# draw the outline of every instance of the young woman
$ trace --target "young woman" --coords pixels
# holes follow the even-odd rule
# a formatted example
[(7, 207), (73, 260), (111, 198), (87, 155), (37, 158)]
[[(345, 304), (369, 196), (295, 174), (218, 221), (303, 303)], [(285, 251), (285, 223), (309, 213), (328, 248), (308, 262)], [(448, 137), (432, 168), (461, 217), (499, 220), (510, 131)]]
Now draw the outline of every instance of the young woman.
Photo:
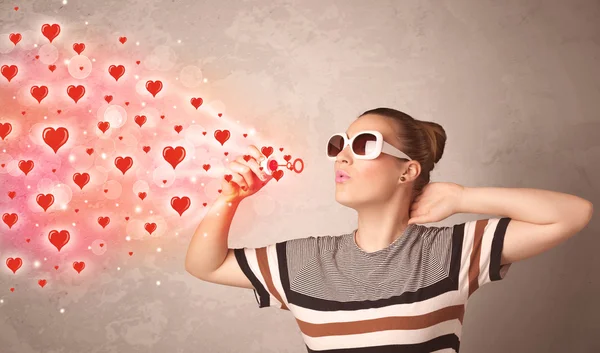
[[(223, 191), (195, 232), (186, 256), (186, 268), (189, 273), (208, 282), (253, 289), (260, 308), (272, 306), (291, 311), (297, 321), (308, 351), (367, 352), (459, 352), (463, 318), (469, 297), (481, 286), (504, 278), (511, 264), (550, 249), (578, 232), (589, 222), (592, 212), (592, 203), (576, 196), (535, 189), (471, 188), (452, 183), (430, 183), (430, 173), (443, 154), (446, 136), (440, 124), (415, 120), (407, 114), (388, 108), (378, 108), (364, 113), (350, 125), (347, 132), (333, 135), (327, 143), (327, 157), (334, 162), (337, 202), (358, 211), (358, 227), (352, 233), (294, 239), (256, 248), (228, 248), (227, 239), (232, 218), (240, 201), (261, 189), (272, 177), (263, 173), (259, 164), (264, 157), (254, 146), (250, 146), (248, 162), (240, 156), (228, 166), (233, 172), (232, 183), (223, 182)], [(499, 217), (471, 221), (450, 226), (428, 227), (420, 224), (440, 221), (459, 212), (503, 215)]]

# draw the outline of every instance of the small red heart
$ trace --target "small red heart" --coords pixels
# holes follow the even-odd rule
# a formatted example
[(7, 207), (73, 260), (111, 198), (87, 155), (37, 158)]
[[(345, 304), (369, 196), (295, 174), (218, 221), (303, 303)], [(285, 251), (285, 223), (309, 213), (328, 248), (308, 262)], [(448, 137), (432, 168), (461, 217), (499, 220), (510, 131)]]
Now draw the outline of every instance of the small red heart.
[(93, 154), (94, 150), (93, 148), (90, 148), (86, 149), (86, 151), (88, 154), (89, 155)]
[(82, 71), (84, 68), (84, 66), (80, 66), (79, 69)]
[(52, 169), (52, 172), (55, 173), (56, 171), (56, 169)]
[(107, 193), (108, 191), (108, 189), (104, 189), (104, 192)]
[(127, 217), (126, 215), (125, 220), (128, 221), (130, 217), (128, 215)]
[(137, 60), (136, 63), (138, 65), (142, 62), (139, 60)]
[(227, 156), (228, 154), (228, 152), (224, 152), (224, 155)]
[(138, 196), (141, 200), (143, 200), (147, 197), (147, 193), (145, 192), (140, 192), (139, 191)]
[(209, 170), (211, 166), (209, 165), (211, 164), (204, 164), (203, 166), (203, 170), (204, 168), (207, 172)]
[(284, 158), (285, 161), (286, 159), (286, 162), (289, 162), (291, 158), (291, 155), (285, 155)]
[(246, 138), (248, 134), (244, 133), (243, 136)]
[(222, 113), (218, 113), (218, 116), (221, 117), (222, 117)]
[(19, 7), (17, 6), (13, 8), (15, 9), (13, 10), (18, 11)]
[(252, 155), (245, 155), (244, 154), (243, 159), (247, 162), (250, 160), (251, 156)]
[(5, 164), (3, 163), (0, 165), (3, 169), (5, 166)]
[(127, 106), (128, 106), (130, 102), (126, 101), (125, 104)]
[(164, 185), (165, 184), (167, 183), (167, 180), (162, 180)]
[(113, 96), (111, 95), (105, 95), (104, 98), (107, 103), (109, 103), (113, 100)]
[(41, 56), (37, 55), (35, 57), (36, 59), (40, 59), (38, 58)]
[(121, 140), (123, 139), (123, 136), (120, 136), (118, 137), (120, 141)]
[(30, 243), (30, 240), (32, 239), (29, 238), (25, 240), (27, 241), (25, 242)]
[(144, 152), (148, 153), (151, 149), (151, 147), (149, 146), (144, 146), (143, 149)]
[(60, 110), (57, 110), (58, 115), (59, 114), (63, 111), (59, 109)]
[(165, 115), (161, 115), (160, 117), (161, 119), (165, 119)]
[(180, 133), (182, 130), (182, 125), (176, 125), (175, 124), (174, 129), (177, 133)]
[(232, 179), (232, 174), (226, 174), (225, 173), (224, 178), (227, 182), (230, 182)]
[(56, 68), (56, 65), (52, 64), (53, 65), (48, 65), (48, 69), (52, 72), (54, 72)]
[(132, 256), (133, 254), (133, 252), (129, 252), (129, 255)]
[(222, 191), (222, 189), (219, 189), (218, 192), (221, 193)]
[(12, 292), (14, 292), (15, 288), (11, 287), (10, 290)]
[(99, 246), (102, 248), (104, 245), (104, 243), (100, 243)]
[(38, 284), (43, 288), (47, 283), (48, 282), (44, 279), (42, 279), (38, 281)]
[(75, 209), (75, 212), (78, 213), (79, 211), (79, 209)]
[(123, 44), (127, 41), (127, 37), (119, 37), (119, 41)]
[(284, 148), (280, 148), (280, 151), (283, 151)]
[(207, 203), (203, 203), (203, 206), (206, 207), (207, 205)]
[(53, 267), (56, 269), (54, 270), (58, 270), (59, 266), (57, 265)]
[(205, 131), (201, 134), (206, 135), (207, 132)]
[[(16, 192), (14, 191), (9, 191), (8, 194), (9, 198), (14, 199), (15, 195), (16, 197)], [(1, 166), (4, 167), (4, 164)]]

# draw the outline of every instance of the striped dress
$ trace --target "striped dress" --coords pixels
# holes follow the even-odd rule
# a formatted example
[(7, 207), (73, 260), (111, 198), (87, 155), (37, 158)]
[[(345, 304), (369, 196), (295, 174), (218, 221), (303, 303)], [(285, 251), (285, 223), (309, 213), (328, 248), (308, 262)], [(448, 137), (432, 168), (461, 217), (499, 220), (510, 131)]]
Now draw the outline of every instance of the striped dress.
[(408, 225), (403, 234), (386, 248), (373, 252), (367, 252), (358, 247), (354, 238), (356, 231), (336, 236), (324, 236), (293, 239), (258, 248), (235, 248), (234, 252), (237, 262), (254, 287), (254, 292), (259, 308), (274, 307), (290, 311), (296, 319), (308, 352), (459, 352), (462, 324), (468, 298), (480, 287), (490, 282), (503, 279), (511, 264), (500, 265), (504, 237), (510, 217), (475, 220), (450, 226), (430, 227), (414, 224)]

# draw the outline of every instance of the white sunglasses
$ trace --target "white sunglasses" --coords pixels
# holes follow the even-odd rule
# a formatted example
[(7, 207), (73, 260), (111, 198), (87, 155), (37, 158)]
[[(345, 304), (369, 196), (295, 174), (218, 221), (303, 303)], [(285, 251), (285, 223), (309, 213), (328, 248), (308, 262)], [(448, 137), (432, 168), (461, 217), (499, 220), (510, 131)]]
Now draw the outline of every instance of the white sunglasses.
[(329, 138), (326, 151), (328, 159), (335, 161), (338, 154), (348, 145), (350, 145), (354, 158), (367, 160), (377, 158), (382, 152), (399, 158), (412, 160), (410, 157), (392, 145), (383, 140), (383, 136), (379, 131), (373, 130), (367, 130), (357, 133), (352, 139), (348, 139), (346, 133), (338, 133), (334, 134)]

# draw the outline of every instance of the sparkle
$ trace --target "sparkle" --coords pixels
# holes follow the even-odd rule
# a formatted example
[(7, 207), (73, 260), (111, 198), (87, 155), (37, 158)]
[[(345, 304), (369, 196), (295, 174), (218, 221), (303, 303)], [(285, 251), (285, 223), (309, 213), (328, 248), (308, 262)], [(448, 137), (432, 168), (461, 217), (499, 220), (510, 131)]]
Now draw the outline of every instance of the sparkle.
[(28, 185), (27, 188), (30, 189), (31, 187), (32, 186)]
[(117, 267), (117, 269), (119, 272), (121, 268), (119, 267)]
[(91, 246), (88, 246), (88, 250), (91, 250)]
[(85, 21), (85, 24), (88, 25), (88, 21)]
[(141, 208), (140, 206), (137, 206), (135, 209), (136, 212), (139, 213), (140, 213), (142, 209)]
[(83, 134), (87, 134), (87, 131), (83, 131)]
[(181, 39), (178, 39), (177, 42), (180, 43), (181, 43)]
[(72, 226), (76, 226), (76, 223), (72, 223)]
[(71, 154), (70, 156), (69, 154), (69, 161), (71, 161), (71, 162), (75, 161), (75, 156)]
[(117, 203), (114, 205), (117, 207), (119, 207), (119, 204)]
[(131, 237), (129, 235), (125, 237), (126, 242), (127, 241), (131, 241)]
[(139, 79), (139, 76), (138, 75), (134, 75), (135, 79)]
[(160, 281), (156, 281), (156, 285), (159, 286), (161, 285), (161, 282)]
[(138, 45), (139, 47), (140, 44), (138, 40), (136, 43), (136, 45)]
[(160, 252), (163, 250), (160, 248), (161, 247), (157, 248), (157, 250), (155, 251)]
[[(65, 309), (63, 308), (61, 308), (60, 311), (61, 314), (65, 312)], [(66, 2), (67, 1), (63, 2), (66, 3)]]
[(63, 210), (67, 208), (66, 204), (63, 204), (62, 207)]
[(63, 5), (65, 5), (67, 4), (67, 0), (63, 0), (62, 4), (63, 2)]
[(34, 267), (36, 268), (40, 267), (41, 263), (40, 262), (36, 260), (34, 263)]
[(47, 116), (44, 116), (44, 119), (47, 119)]
[(67, 59), (63, 61), (65, 62), (64, 63), (67, 65), (69, 64), (69, 60)]
[(0, 304), (5, 302), (4, 301), (3, 299), (0, 299)]
[(101, 156), (103, 159), (106, 159), (107, 157), (106, 153), (102, 153)]
[(88, 200), (84, 200), (84, 203), (88, 203)]
[(208, 82), (208, 80), (209, 79), (205, 78), (203, 80), (204, 83)]

